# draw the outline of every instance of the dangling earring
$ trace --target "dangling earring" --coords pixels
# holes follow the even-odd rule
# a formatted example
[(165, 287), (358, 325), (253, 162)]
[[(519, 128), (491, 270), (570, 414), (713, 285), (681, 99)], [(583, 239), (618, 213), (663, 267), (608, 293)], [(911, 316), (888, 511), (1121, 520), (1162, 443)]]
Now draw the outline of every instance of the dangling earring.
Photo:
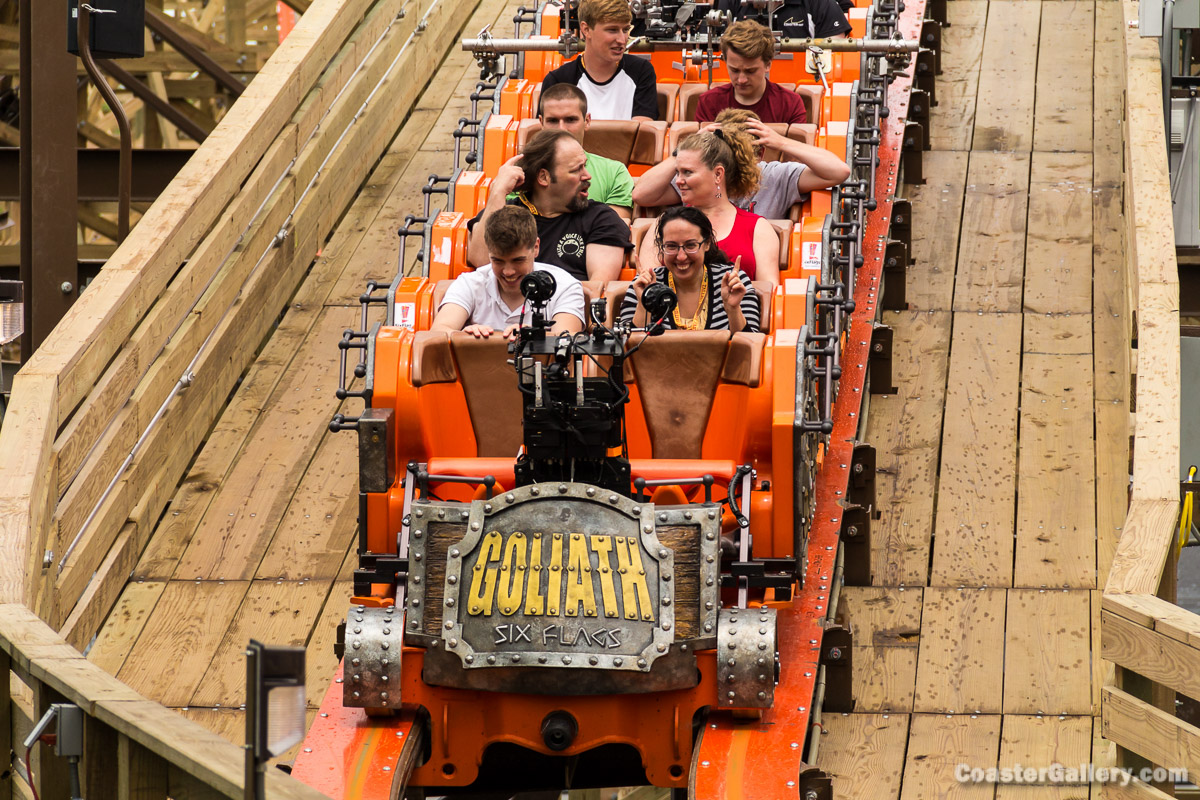
[(717, 183), (716, 190), (716, 197), (717, 199), (721, 199), (722, 195), (721, 191), (721, 187), (719, 183)]

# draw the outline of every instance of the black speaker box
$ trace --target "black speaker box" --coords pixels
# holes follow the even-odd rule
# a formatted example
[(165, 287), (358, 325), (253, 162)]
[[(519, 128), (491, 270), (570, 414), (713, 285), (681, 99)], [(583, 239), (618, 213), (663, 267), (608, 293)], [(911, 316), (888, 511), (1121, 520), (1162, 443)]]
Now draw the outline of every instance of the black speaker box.
[[(90, 49), (94, 57), (115, 59), (144, 57), (145, 0), (91, 0), (87, 4), (98, 10), (111, 10), (116, 13), (90, 13)], [(77, 38), (77, 0), (68, 0), (68, 51), (75, 55), (79, 54)]]

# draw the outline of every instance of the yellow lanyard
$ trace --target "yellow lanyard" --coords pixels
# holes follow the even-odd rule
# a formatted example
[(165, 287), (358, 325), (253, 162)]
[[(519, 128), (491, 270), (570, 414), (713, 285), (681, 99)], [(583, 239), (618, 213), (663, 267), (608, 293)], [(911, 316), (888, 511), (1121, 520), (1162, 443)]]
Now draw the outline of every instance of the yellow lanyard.
[(526, 198), (524, 191), (516, 194), (516, 198), (535, 216), (539, 215), (536, 206)]
[[(687, 319), (682, 318), (678, 306), (673, 310), (673, 320), (677, 328), (688, 330), (698, 330), (706, 328), (708, 313), (708, 290), (709, 282), (707, 269), (703, 271), (699, 292), (699, 298), (696, 312), (691, 318)], [(678, 295), (672, 273), (667, 269), (668, 286)]]

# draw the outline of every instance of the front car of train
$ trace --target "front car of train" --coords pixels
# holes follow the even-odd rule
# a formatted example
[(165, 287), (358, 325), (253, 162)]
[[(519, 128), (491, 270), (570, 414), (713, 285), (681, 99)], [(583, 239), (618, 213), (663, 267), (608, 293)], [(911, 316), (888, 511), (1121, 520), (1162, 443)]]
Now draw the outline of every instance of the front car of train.
[[(452, 173), (429, 178), (423, 213), (404, 220), (398, 276), (370, 284), (363, 298), (363, 329), (343, 336), (341, 396), (364, 401), (359, 417), (337, 416), (332, 427), (358, 434), (360, 489), (358, 564), (338, 646), (342, 664), (293, 769), (295, 775), (334, 798), (393, 798), (412, 791), (450, 795), (650, 784), (689, 797), (831, 798), (830, 779), (812, 766), (819, 709), (849, 710), (851, 636), (834, 614), (842, 578), (862, 575), (872, 509), (873, 452), (857, 440), (868, 365), (887, 337), (873, 322), (879, 309), (903, 302), (903, 279), (884, 292), (885, 260), (903, 258), (900, 223), (891, 219), (910, 102), (912, 53), (921, 34), (925, 3), (873, 2), (851, 11), (856, 47), (829, 42), (835, 53), (785, 39), (772, 78), (809, 88), (812, 124), (784, 133), (834, 150), (852, 166), (851, 179), (796, 206), (791, 220), (772, 221), (781, 239), (780, 285), (762, 296), (763, 332), (662, 330), (675, 298), (666, 289), (644, 299), (651, 321), (640, 328), (616, 319), (632, 270), (611, 284), (586, 284), (588, 325), (581, 334), (554, 336), (541, 311), (556, 288), (532, 273), (521, 285), (534, 319), (510, 340), (428, 330), (449, 281), (466, 270), (466, 223), (486, 202), (488, 183), (536, 124), (536, 95), (541, 77), (575, 48), (570, 8), (551, 2), (517, 16), (517, 38), (469, 40), (484, 70), (468, 118), (458, 125)], [(696, 124), (685, 119), (699, 88), (726, 79), (715, 44), (728, 15), (688, 2), (688, 11), (653, 3), (635, 8), (646, 34), (633, 42), (658, 68), (661, 121), (602, 125), (585, 145), (643, 172)], [(416, 274), (403, 274), (411, 242), (419, 242)]]

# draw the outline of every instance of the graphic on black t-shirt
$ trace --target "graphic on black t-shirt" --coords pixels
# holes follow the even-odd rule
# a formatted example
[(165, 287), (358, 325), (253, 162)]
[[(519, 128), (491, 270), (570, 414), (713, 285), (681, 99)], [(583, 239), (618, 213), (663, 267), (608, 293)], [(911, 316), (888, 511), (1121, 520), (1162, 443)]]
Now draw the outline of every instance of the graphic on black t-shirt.
[(577, 233), (568, 233), (561, 238), (557, 243), (556, 252), (560, 260), (576, 259), (584, 257), (586, 245), (582, 236)]

